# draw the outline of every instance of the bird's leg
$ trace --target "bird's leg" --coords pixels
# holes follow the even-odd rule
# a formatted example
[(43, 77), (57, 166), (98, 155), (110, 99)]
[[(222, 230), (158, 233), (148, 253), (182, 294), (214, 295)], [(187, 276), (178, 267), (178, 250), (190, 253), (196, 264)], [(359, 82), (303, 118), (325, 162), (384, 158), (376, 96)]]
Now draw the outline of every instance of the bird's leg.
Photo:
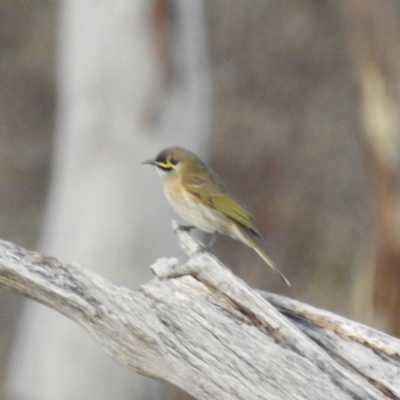
[(217, 233), (219, 232), (215, 232), (211, 234), (211, 237), (209, 242), (207, 246), (210, 249), (212, 249), (215, 243), (217, 237)]
[[(204, 250), (208, 251), (212, 253), (212, 248), (216, 240), (216, 239), (218, 232), (216, 231), (211, 234), (211, 238), (208, 244), (204, 246)], [(193, 229), (196, 229), (196, 227), (192, 225), (184, 225), (178, 224), (178, 225), (177, 229), (182, 231), (185, 232), (189, 232)]]

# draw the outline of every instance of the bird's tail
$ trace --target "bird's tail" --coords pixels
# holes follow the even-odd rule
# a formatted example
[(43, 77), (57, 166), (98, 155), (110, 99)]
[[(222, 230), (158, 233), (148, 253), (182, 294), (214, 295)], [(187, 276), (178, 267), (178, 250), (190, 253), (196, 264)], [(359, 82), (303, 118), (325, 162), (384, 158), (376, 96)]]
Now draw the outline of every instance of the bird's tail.
[(244, 235), (246, 239), (247, 245), (255, 250), (258, 254), (280, 277), (288, 286), (292, 286), (291, 285), (289, 281), (280, 271), (275, 265), (272, 260), (268, 257), (264, 251), (258, 244), (253, 237), (250, 236), (250, 233), (245, 232), (247, 233), (242, 232)]

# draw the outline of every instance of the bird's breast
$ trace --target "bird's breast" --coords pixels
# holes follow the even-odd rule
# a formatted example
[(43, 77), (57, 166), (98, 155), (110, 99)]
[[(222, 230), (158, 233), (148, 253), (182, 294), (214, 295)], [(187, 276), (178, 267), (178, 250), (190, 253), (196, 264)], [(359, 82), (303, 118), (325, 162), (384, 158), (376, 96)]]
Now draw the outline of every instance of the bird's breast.
[(171, 182), (165, 185), (164, 184), (165, 194), (169, 202), (175, 211), (185, 220), (197, 228), (209, 233), (214, 233), (216, 232), (232, 236), (233, 231), (235, 231), (236, 224), (229, 218), (220, 212), (205, 204), (196, 196), (185, 189), (180, 182)]

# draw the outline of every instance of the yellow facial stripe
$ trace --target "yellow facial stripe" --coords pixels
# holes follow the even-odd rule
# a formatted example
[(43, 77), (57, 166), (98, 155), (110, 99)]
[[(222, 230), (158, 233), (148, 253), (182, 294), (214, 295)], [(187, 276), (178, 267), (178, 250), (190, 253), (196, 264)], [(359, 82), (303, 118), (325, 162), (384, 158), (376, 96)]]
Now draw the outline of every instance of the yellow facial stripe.
[(172, 169), (174, 165), (175, 164), (172, 164), (170, 160), (166, 160), (164, 163), (163, 161), (157, 162), (157, 165), (164, 169)]

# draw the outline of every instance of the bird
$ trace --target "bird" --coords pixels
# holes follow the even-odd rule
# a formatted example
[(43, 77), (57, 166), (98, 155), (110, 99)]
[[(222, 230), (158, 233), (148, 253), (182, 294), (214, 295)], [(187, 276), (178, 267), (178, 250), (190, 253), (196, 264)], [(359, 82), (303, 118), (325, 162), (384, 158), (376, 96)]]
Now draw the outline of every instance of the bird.
[(262, 236), (260, 230), (255, 226), (253, 216), (237, 197), (228, 190), (221, 178), (194, 153), (181, 147), (170, 147), (161, 151), (155, 158), (143, 162), (143, 164), (153, 165), (161, 177), (163, 184), (165, 196), (172, 207), (181, 217), (195, 227), (210, 234), (224, 234), (245, 244), (254, 250), (280, 277), (290, 287), (290, 282), (279, 270), (257, 242)]

